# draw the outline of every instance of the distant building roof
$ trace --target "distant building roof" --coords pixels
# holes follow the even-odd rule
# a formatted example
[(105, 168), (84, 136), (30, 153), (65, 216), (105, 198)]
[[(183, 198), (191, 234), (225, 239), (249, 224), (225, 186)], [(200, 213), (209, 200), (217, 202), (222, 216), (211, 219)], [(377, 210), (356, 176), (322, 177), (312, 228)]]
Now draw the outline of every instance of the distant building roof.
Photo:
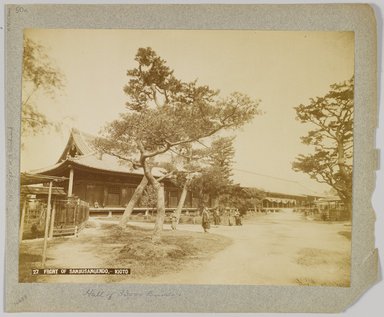
[(334, 202), (341, 201), (340, 197), (338, 196), (326, 196), (328, 197), (323, 197), (319, 199), (318, 200), (319, 203), (324, 202)]
[(270, 202), (285, 203), (294, 203), (295, 201), (295, 199), (288, 199), (282, 198), (270, 197), (266, 197), (263, 199), (270, 201)]
[(252, 173), (252, 178), (246, 184), (240, 181), (240, 185), (243, 186), (252, 187), (269, 193), (273, 193), (289, 195), (296, 196), (315, 196), (319, 197), (324, 196), (319, 193), (308, 188), (299, 183), (300, 182), (280, 178), (271, 176), (254, 173)]

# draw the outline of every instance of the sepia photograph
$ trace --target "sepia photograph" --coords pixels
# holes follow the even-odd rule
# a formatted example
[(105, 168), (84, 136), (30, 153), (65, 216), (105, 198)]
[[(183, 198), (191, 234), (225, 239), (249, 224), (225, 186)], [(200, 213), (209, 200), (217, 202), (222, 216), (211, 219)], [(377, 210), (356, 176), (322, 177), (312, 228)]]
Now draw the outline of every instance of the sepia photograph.
[[(351, 31), (313, 31), (66, 29), (30, 28), (23, 31), (20, 159), (20, 217), (18, 241), (18, 283), (115, 283), (138, 284), (325, 286), (347, 288), (351, 285), (352, 187), (354, 137), (354, 69), (355, 33)], [(90, 289), (88, 296), (98, 296)]]

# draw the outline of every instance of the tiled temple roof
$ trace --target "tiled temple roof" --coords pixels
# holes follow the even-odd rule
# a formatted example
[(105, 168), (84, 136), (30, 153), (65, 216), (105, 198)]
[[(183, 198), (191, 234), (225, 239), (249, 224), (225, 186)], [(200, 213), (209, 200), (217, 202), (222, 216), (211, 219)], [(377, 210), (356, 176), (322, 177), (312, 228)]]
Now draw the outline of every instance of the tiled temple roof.
[[(140, 175), (144, 174), (142, 169), (133, 169), (128, 162), (124, 162), (116, 157), (108, 154), (100, 154), (95, 148), (92, 141), (95, 140), (96, 136), (83, 132), (77, 129), (72, 128), (67, 144), (57, 163), (51, 166), (32, 171), (32, 173), (49, 173), (49, 171), (55, 170), (63, 166), (69, 162), (73, 162), (75, 166), (82, 166), (94, 169), (110, 172), (124, 173)], [(160, 177), (164, 175), (163, 170), (155, 167), (152, 172), (155, 177)], [(76, 147), (76, 156), (70, 156), (69, 153), (72, 147)]]

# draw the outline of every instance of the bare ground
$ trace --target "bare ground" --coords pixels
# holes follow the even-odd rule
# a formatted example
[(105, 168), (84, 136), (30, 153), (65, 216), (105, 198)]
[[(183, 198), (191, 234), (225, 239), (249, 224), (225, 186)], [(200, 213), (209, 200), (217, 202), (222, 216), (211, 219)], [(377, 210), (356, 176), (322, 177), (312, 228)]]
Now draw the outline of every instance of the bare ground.
[[(129, 231), (123, 232), (111, 221), (100, 222), (98, 228), (89, 228), (82, 233), (79, 238), (66, 238), (51, 242), (48, 254), (47, 267), (128, 267), (132, 269), (132, 276), (56, 276), (40, 277), (35, 281), (44, 282), (112, 282), (135, 283), (192, 284), (239, 284), (262, 285), (298, 285), (349, 286), (350, 274), (351, 226), (347, 223), (330, 223), (306, 221), (301, 215), (288, 211), (267, 215), (261, 214), (249, 217), (244, 222), (244, 226), (221, 226), (211, 229), (211, 234), (203, 234), (201, 226), (187, 224), (179, 226), (179, 231), (170, 231), (166, 225), (162, 244), (155, 247), (149, 242), (150, 229), (154, 224), (144, 223), (132, 223), (137, 227), (130, 227)], [(33, 248), (24, 246), (28, 243), (23, 243), (21, 253), (26, 257), (34, 256)], [(25, 272), (24, 281), (31, 281), (27, 271), (21, 264), (21, 272)]]
[(55, 238), (49, 241), (45, 268), (131, 268), (132, 275), (119, 275), (115, 276), (109, 275), (42, 275), (36, 276), (31, 274), (32, 269), (41, 267), (41, 256), (43, 240), (25, 241), (20, 245), (20, 259), (19, 264), (20, 282), (59, 282), (72, 283), (135, 282), (147, 277), (155, 277), (159, 275), (182, 270), (198, 262), (209, 260), (214, 254), (228, 246), (232, 242), (229, 238), (217, 235), (206, 235), (197, 232), (164, 230), (160, 244), (152, 244), (151, 239), (152, 229), (130, 226), (124, 231), (113, 222), (99, 222), (93, 221), (93, 225), (85, 229), (76, 237)]
[(202, 264), (194, 269), (152, 279), (152, 283), (203, 284), (233, 284), (266, 285), (306, 285), (337, 286), (348, 287), (350, 283), (350, 258), (351, 242), (346, 233), (351, 232), (351, 226), (347, 223), (337, 223), (309, 222), (303, 219), (301, 215), (288, 211), (283, 212), (254, 216), (245, 221), (244, 226), (234, 227), (221, 226), (217, 228), (212, 228), (212, 232), (224, 235), (233, 239), (233, 244), (219, 253), (210, 261)]

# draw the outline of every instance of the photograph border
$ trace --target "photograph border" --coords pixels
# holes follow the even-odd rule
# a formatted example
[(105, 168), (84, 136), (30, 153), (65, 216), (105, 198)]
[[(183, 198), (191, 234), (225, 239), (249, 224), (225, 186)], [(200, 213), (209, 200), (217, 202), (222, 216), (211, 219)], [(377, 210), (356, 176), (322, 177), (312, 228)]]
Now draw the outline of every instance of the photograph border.
[[(368, 5), (311, 4), (307, 5), (23, 5), (21, 11), (19, 5), (6, 5), (6, 20), (6, 131), (7, 197), (6, 266), (6, 311), (90, 311), (171, 312), (340, 312), (352, 303), (368, 288), (377, 281), (378, 257), (374, 239), (375, 214), (370, 203), (375, 185), (375, 174), (378, 164), (378, 156), (375, 147), (375, 133), (377, 122), (377, 85), (376, 24), (373, 9)], [(115, 28), (138, 29), (205, 29), (315, 31), (355, 31), (355, 100), (354, 133), (352, 261), (351, 288), (330, 287), (276, 286), (241, 286), (109, 284), (81, 284), (75, 285), (18, 283), (18, 234), (19, 212), (20, 112), (22, 37), (24, 28)], [(89, 297), (89, 290), (110, 294), (123, 294), (128, 289), (127, 294), (140, 294), (127, 298), (121, 295), (97, 297)]]

